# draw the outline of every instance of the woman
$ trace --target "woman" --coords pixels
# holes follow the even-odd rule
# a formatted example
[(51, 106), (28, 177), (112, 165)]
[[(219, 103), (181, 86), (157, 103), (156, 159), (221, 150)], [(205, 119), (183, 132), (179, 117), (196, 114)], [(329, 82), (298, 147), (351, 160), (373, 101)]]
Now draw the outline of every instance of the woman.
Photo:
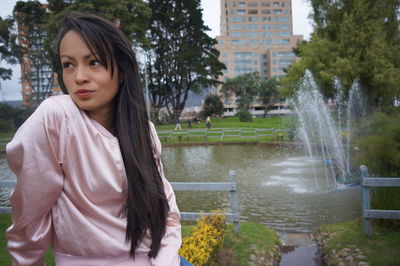
[(109, 21), (96, 16), (75, 13), (65, 17), (57, 39), (57, 51), (62, 69), (62, 77), (69, 95), (53, 96), (44, 101), (30, 118), (23, 124), (6, 148), (10, 167), (17, 176), (17, 184), (11, 197), (13, 223), (6, 233), (8, 240), (7, 246), (15, 265), (43, 265), (43, 256), (52, 244), (56, 265), (97, 265), (179, 265), (180, 260), (178, 252), (181, 242), (179, 212), (171, 186), (165, 178), (160, 160), (161, 146), (154, 127), (147, 119), (143, 90), (140, 85), (137, 63), (129, 42), (121, 31)]

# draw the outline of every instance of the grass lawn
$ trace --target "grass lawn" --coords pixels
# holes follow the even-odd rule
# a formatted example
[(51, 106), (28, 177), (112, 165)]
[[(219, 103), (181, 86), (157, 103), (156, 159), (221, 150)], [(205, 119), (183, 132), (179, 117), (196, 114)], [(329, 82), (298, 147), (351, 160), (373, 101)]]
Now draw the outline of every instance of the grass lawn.
[[(283, 117), (279, 116), (268, 118), (253, 118), (253, 122), (240, 122), (238, 117), (220, 118), (216, 118), (212, 119), (212, 128), (269, 128), (284, 129), (282, 123)], [(156, 126), (157, 130), (167, 130), (175, 128), (175, 124), (168, 124), (166, 125), (162, 125)], [(192, 123), (192, 128), (199, 128), (204, 129), (206, 123), (202, 122), (198, 124)], [(182, 129), (188, 129), (188, 122), (182, 122), (181, 125)]]
[[(231, 143), (248, 142), (254, 143), (257, 142), (271, 142), (277, 140), (287, 140), (286, 133), (279, 130), (286, 130), (285, 123), (282, 122), (284, 118), (280, 117), (264, 118), (254, 118), (252, 122), (240, 122), (238, 117), (231, 117), (229, 118), (215, 118), (212, 124), (212, 128), (206, 131), (204, 123), (194, 124), (192, 130), (188, 129), (187, 123), (182, 123), (182, 130), (174, 130), (176, 124), (161, 125), (156, 127), (157, 129), (160, 140), (164, 143), (169, 143), (173, 144), (182, 143), (216, 143), (227, 142)], [(236, 131), (226, 132), (224, 137), (222, 133), (222, 129), (242, 130), (242, 132)], [(270, 129), (256, 132), (254, 131), (257, 129)]]
[(373, 236), (369, 237), (363, 233), (362, 220), (356, 220), (321, 226), (320, 229), (324, 232), (331, 233), (331, 236), (324, 249), (324, 254), (330, 254), (333, 249), (338, 250), (354, 245), (361, 249), (366, 257), (366, 261), (370, 262), (371, 265), (382, 266), (400, 265), (400, 231), (385, 229), (373, 226)]
[[(250, 255), (254, 254), (255, 250), (262, 251), (268, 254), (271, 252), (275, 255), (277, 255), (280, 244), (279, 236), (271, 229), (263, 225), (254, 223), (240, 223), (240, 234), (236, 235), (233, 231), (232, 225), (228, 225), (224, 240), (223, 247), (220, 254), (220, 258), (224, 261), (223, 265), (247, 265), (250, 260)], [(189, 236), (193, 226), (189, 225), (182, 227), (182, 237)]]

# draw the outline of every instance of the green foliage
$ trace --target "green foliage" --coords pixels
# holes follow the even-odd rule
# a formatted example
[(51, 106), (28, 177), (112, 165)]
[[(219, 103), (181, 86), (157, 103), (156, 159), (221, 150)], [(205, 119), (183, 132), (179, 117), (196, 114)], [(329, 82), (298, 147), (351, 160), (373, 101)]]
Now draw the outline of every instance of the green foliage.
[[(369, 168), (369, 172), (373, 175), (383, 177), (400, 177), (400, 110), (390, 115), (384, 113), (378, 112), (370, 118), (359, 125), (355, 138), (355, 144), (359, 150), (356, 155), (357, 165), (364, 164)], [(400, 210), (400, 188), (375, 188), (372, 197), (372, 207), (378, 209)], [(378, 223), (387, 227), (391, 226), (400, 228), (400, 220), (382, 220)]]
[(247, 109), (240, 109), (237, 114), (237, 117), (238, 115), (240, 121), (243, 122), (251, 122), (252, 120), (252, 116), (249, 110)]
[(279, 99), (278, 82), (275, 78), (270, 79), (266, 80), (260, 77), (259, 73), (256, 72), (252, 73), (248, 73), (234, 77), (235, 78), (230, 78), (224, 83), (222, 87), (221, 92), (225, 94), (225, 98), (235, 94), (238, 104), (239, 111), (237, 115), (239, 116), (241, 121), (251, 121), (251, 115), (248, 110), (252, 102), (258, 97), (261, 101), (265, 110), (265, 114), (268, 110), (268, 107)]
[(335, 75), (340, 78), (345, 89), (349, 90), (353, 81), (358, 78), (361, 83), (363, 94), (367, 96), (370, 107), (377, 106), (393, 105), (393, 98), (400, 95), (399, 82), (400, 84), (400, 40), (398, 11), (400, 6), (400, 2), (395, 0), (370, 1), (366, 0), (334, 1), (312, 0), (313, 16), (316, 28), (310, 41), (299, 44), (297, 52), (301, 60), (294, 62), (288, 70), (288, 75), (281, 80), (285, 87), (284, 93), (290, 94), (295, 90), (297, 82), (304, 74), (305, 69), (310, 68), (325, 97), (333, 97), (332, 79)]
[(390, 116), (381, 112), (377, 112), (371, 117), (360, 124), (358, 129), (354, 136), (355, 140), (355, 145), (360, 149), (356, 156), (358, 164), (365, 164), (375, 174), (382, 176), (396, 176), (400, 177), (400, 111)]
[(278, 87), (279, 83), (277, 79), (275, 77), (265, 80), (261, 80), (261, 81), (258, 88), (258, 96), (262, 103), (263, 104), (265, 113), (264, 117), (267, 113), (270, 105), (278, 101), (279, 99), (279, 94)]
[[(16, 41), (17, 35), (12, 33), (14, 25), (14, 20), (10, 18), (4, 18), (0, 17), (0, 64), (3, 60), (9, 64), (16, 64), (19, 53), (19, 46), (16, 45)], [(4, 67), (0, 67), (0, 78), (4, 80), (11, 79), (12, 74), (12, 70)]]
[(219, 116), (223, 114), (224, 110), (224, 107), (219, 95), (208, 95), (205, 99), (203, 107), (201, 112), (200, 115), (201, 118), (204, 119), (209, 116), (211, 117), (215, 116)]
[(23, 123), (31, 114), (34, 110), (33, 108), (31, 109), (27, 109), (15, 108), (9, 105), (4, 103), (0, 103), (0, 131), (5, 132), (9, 132), (14, 131), (23, 124)]
[(209, 28), (205, 26), (202, 17), (201, 9), (199, 0), (176, 1), (150, 0), (149, 5), (152, 11), (151, 23), (149, 37), (151, 49), (148, 53), (147, 67), (149, 75), (149, 84), (150, 98), (153, 108), (158, 108), (162, 106), (166, 106), (174, 121), (178, 119), (182, 110), (185, 106), (189, 91), (198, 92), (202, 89), (219, 83), (218, 76), (222, 75), (222, 70), (226, 67), (218, 60), (219, 52), (215, 48), (216, 40), (208, 36), (206, 32)]

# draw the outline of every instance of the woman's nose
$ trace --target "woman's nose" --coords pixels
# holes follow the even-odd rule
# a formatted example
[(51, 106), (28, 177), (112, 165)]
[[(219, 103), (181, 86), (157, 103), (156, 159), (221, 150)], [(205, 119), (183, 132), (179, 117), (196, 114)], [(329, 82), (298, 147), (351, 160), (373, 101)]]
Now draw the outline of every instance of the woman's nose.
[(80, 66), (78, 67), (77, 67), (75, 75), (75, 81), (77, 84), (81, 84), (84, 83), (88, 81), (88, 76), (87, 69), (84, 67)]

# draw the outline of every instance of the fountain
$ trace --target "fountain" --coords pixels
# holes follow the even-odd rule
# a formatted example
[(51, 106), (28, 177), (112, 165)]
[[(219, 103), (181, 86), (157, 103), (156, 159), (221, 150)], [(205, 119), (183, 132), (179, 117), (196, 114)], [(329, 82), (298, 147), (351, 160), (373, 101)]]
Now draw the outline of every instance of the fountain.
[[(324, 163), (326, 178), (326, 185), (329, 187), (338, 187), (338, 185), (346, 183), (346, 179), (350, 174), (350, 169), (347, 154), (340, 135), (336, 127), (333, 119), (323, 97), (319, 91), (318, 87), (314, 80), (311, 72), (306, 70), (304, 77), (301, 79), (298, 90), (295, 95), (294, 100), (294, 109), (298, 116), (299, 123), (297, 132), (299, 137), (303, 142), (306, 148), (309, 158), (321, 157)], [(339, 81), (337, 80), (335, 85), (339, 89)], [(343, 102), (343, 92), (340, 97), (340, 101)], [(319, 188), (321, 186), (316, 182), (316, 187)], [(341, 116), (341, 112), (337, 115)], [(315, 183), (317, 179), (315, 176)]]

